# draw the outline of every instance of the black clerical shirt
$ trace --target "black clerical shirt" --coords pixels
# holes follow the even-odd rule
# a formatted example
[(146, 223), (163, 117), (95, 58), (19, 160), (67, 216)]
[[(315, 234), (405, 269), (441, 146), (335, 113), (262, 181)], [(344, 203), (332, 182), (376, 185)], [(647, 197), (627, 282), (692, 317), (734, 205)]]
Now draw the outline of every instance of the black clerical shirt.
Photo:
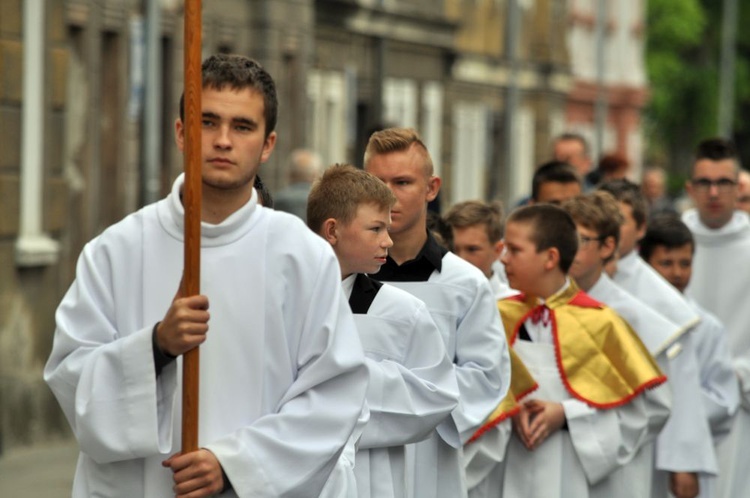
[(372, 275), (373, 278), (382, 281), (408, 282), (419, 281), (427, 281), (434, 270), (442, 271), (442, 260), (448, 250), (438, 244), (434, 237), (428, 232), (428, 238), (424, 245), (416, 257), (399, 265), (389, 256), (384, 264), (378, 273)]

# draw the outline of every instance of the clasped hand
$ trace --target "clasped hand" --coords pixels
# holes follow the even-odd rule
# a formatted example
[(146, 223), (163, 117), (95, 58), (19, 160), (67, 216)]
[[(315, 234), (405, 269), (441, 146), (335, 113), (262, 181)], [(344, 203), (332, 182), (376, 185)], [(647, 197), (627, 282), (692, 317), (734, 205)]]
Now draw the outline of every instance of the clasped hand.
[(532, 399), (521, 405), (521, 410), (517, 415), (513, 417), (513, 426), (516, 433), (526, 448), (530, 451), (537, 448), (553, 433), (561, 428), (565, 422), (565, 415), (563, 407), (561, 403)]

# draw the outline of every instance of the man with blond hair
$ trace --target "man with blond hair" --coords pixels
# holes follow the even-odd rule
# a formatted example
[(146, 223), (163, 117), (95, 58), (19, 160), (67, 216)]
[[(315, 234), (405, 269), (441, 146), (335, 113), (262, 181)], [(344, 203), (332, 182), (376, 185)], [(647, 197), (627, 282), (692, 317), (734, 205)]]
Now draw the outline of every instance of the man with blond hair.
[(449, 357), (453, 359), (460, 395), (459, 405), (428, 440), (407, 447), (413, 496), (421, 498), (461, 498), (467, 495), (465, 477), (461, 456), (463, 446), (506, 395), (510, 378), (510, 364), (505, 336), (487, 278), (477, 268), (439, 246), (427, 229), (427, 204), (437, 196), (442, 180), (435, 175), (430, 154), (415, 130), (402, 128), (390, 128), (375, 133), (369, 138), (364, 157), (365, 169), (383, 181), (395, 195), (397, 200), (391, 211), (392, 222), (390, 234), (394, 244), (377, 277), (409, 292), (424, 301), (441, 331)]

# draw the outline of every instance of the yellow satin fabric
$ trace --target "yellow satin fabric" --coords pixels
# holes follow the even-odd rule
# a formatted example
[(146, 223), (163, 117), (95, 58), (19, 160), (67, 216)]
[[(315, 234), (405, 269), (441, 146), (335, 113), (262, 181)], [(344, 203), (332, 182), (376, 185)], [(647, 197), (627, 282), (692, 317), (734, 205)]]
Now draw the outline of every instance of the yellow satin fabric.
[[(568, 288), (546, 300), (546, 305), (550, 310), (551, 323), (558, 366), (564, 384), (572, 396), (596, 408), (610, 408), (623, 405), (646, 389), (657, 386), (667, 380), (634, 331), (611, 309), (595, 301), (583, 292), (571, 281)], [(498, 302), (509, 344), (514, 344), (521, 325), (538, 305), (537, 298), (528, 296), (521, 299), (512, 297)], [(522, 372), (517, 381), (514, 369), (511, 380), (511, 387), (514, 393), (523, 393), (527, 382)]]

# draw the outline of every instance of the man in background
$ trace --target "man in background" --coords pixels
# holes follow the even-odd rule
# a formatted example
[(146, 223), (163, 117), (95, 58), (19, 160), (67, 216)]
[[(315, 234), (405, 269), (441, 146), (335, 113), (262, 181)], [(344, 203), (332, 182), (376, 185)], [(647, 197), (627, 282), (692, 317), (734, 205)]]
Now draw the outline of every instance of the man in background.
[(294, 214), (306, 222), (307, 201), (312, 183), (320, 174), (322, 170), (322, 162), (320, 156), (313, 151), (306, 149), (297, 149), (292, 152), (290, 160), (289, 177), (289, 185), (274, 195), (274, 209)]

